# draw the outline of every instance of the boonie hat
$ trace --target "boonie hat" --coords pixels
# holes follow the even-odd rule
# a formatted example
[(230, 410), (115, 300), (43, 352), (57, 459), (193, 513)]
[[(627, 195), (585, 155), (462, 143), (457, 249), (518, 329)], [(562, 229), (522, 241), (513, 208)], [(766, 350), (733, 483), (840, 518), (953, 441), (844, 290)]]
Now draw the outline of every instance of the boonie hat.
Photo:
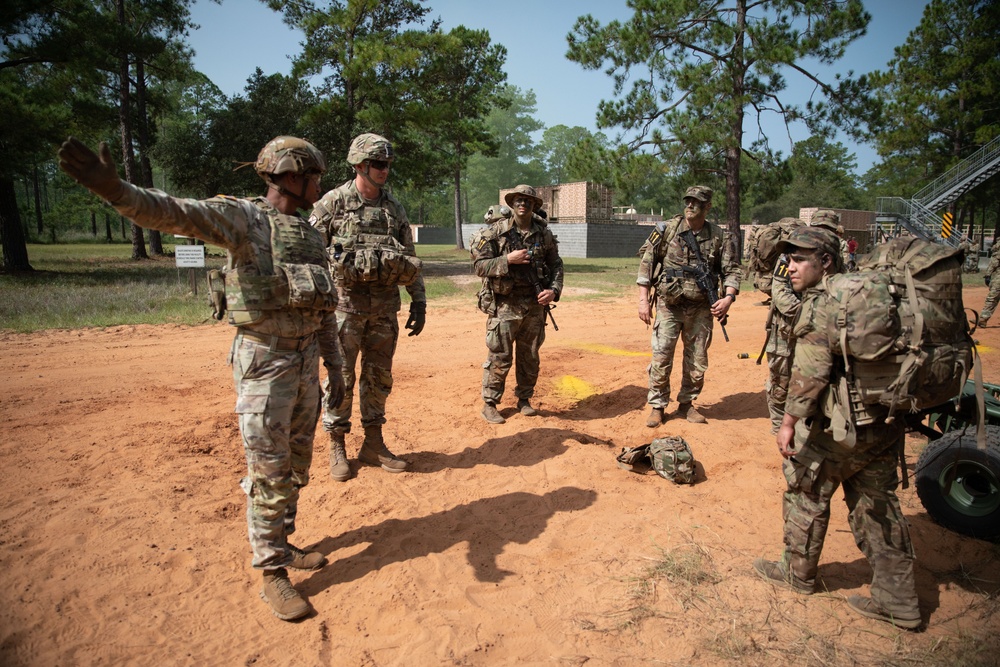
[(531, 199), (534, 203), (532, 207), (533, 211), (537, 210), (543, 205), (543, 201), (537, 194), (534, 188), (525, 184), (519, 184), (511, 191), (504, 195), (504, 200), (507, 205), (513, 208), (513, 202), (516, 198), (523, 197)]

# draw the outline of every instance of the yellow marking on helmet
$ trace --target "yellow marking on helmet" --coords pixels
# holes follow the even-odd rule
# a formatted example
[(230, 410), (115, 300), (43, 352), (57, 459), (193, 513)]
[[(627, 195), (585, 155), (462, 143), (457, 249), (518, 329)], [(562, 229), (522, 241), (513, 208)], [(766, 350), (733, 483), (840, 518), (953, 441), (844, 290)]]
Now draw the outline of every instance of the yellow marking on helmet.
[(650, 352), (639, 352), (621, 349), (601, 344), (589, 343), (578, 343), (570, 345), (574, 348), (606, 355), (610, 356), (633, 357), (640, 357), (649, 356)]
[(980, 354), (985, 353), (990, 353), (994, 351), (994, 348), (989, 346), (977, 345), (976, 347), (978, 351)]
[(593, 385), (573, 376), (566, 375), (558, 379), (556, 383), (556, 393), (564, 397), (577, 400), (581, 400), (596, 394), (597, 390)]

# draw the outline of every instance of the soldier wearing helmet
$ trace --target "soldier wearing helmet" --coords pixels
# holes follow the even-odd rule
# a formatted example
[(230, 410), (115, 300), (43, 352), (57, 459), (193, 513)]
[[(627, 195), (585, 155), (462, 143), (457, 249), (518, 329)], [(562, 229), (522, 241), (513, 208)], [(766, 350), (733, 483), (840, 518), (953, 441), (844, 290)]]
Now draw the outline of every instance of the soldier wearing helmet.
[[(684, 347), (681, 385), (677, 397), (679, 415), (694, 423), (706, 423), (706, 419), (692, 404), (703, 388), (708, 362), (707, 352), (712, 340), (713, 318), (725, 324), (727, 314), (739, 291), (741, 272), (732, 235), (707, 219), (714, 193), (708, 186), (697, 185), (687, 189), (684, 195), (684, 213), (658, 225), (640, 249), (641, 260), (637, 278), (639, 318), (648, 325), (653, 324), (652, 344), (653, 358), (648, 370), (648, 403), (652, 406), (645, 426), (655, 429), (667, 419), (665, 409), (670, 400), (670, 379), (676, 342), (682, 339)], [(709, 274), (718, 298), (713, 305), (693, 275), (694, 268)], [(651, 299), (656, 299), (655, 321), (652, 315)]]
[(338, 405), (344, 392), (341, 369), (343, 361), (336, 320), (337, 293), (332, 280), (323, 237), (296, 211), (315, 202), (320, 196), (319, 178), (327, 167), (322, 155), (310, 142), (292, 137), (277, 137), (262, 149), (254, 166), (269, 188), (264, 196), (246, 200), (222, 196), (200, 201), (172, 197), (160, 192), (136, 187), (121, 180), (106, 144), (101, 143), (99, 155), (72, 137), (59, 150), (60, 167), (75, 180), (110, 203), (118, 212), (146, 228), (194, 237), (227, 249), (228, 258), (224, 276), (216, 276), (231, 323), (237, 331), (229, 356), (237, 393), (236, 408), (248, 469), (241, 485), (247, 500), (248, 533), (253, 554), (252, 567), (263, 572), (261, 596), (276, 616), (286, 621), (308, 615), (310, 606), (291, 585), (286, 568), (314, 570), (327, 562), (320, 552), (306, 552), (287, 541), (294, 531), (300, 490), (308, 483), (316, 421), (319, 415), (319, 362), (323, 363), (333, 381), (327, 392), (327, 401)]
[(359, 388), (360, 408), (364, 439), (357, 456), (358, 461), (394, 473), (403, 472), (409, 463), (393, 454), (385, 444), (382, 428), (386, 422), (385, 405), (393, 384), (392, 363), (399, 332), (397, 314), (401, 307), (400, 287), (404, 287), (412, 299), (405, 328), (415, 337), (421, 332), (425, 323), (426, 301), (420, 261), (416, 258), (411, 228), (404, 208), (385, 188), (394, 156), (392, 145), (384, 136), (365, 132), (352, 141), (346, 159), (354, 171), (354, 177), (323, 196), (313, 209), (309, 222), (325, 236), (339, 297), (338, 327), (345, 358), (343, 378), (346, 389), (340, 403), (326, 401), (322, 424), (330, 439), (330, 469), (333, 480), (346, 482), (352, 475), (346, 452), (346, 435), (351, 429), (352, 406), (358, 356), (361, 364)]
[(545, 220), (537, 215), (543, 201), (529, 185), (518, 185), (504, 196), (505, 206), (499, 208), (502, 217), (490, 219), (487, 227), (474, 238), (470, 245), (474, 271), (484, 281), (480, 295), (480, 309), (488, 314), (486, 341), (489, 354), (483, 370), (482, 393), (484, 404), (480, 415), (488, 422), (498, 424), (506, 421), (496, 407), (503, 395), (509, 369), (516, 363), (516, 385), (517, 409), (522, 415), (531, 416), (538, 414), (529, 401), (533, 397), (540, 366), (539, 349), (545, 338), (546, 309), (559, 298), (563, 285), (563, 266), (556, 241)]

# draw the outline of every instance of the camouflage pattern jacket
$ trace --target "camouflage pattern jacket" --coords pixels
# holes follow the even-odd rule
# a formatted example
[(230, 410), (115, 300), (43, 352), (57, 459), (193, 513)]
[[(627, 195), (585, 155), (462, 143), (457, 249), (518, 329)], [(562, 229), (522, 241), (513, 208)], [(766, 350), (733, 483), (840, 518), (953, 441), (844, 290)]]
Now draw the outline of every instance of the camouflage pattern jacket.
[(790, 356), (792, 352), (792, 327), (801, 305), (801, 298), (792, 288), (787, 272), (788, 260), (783, 254), (776, 264), (773, 274), (771, 311), (769, 315), (768, 339), (765, 351), (770, 354), (785, 357)]
[(827, 294), (821, 283), (803, 293), (800, 312), (793, 325), (794, 344), (792, 369), (785, 406), (785, 412), (801, 419), (822, 415), (822, 409), (830, 383), (834, 381), (835, 361), (827, 335), (829, 311)]
[[(473, 239), (471, 251), (474, 271), (488, 286), (495, 296), (522, 299), (532, 302), (536, 300), (535, 280), (542, 289), (552, 289), (555, 293), (555, 300), (559, 300), (563, 287), (564, 269), (557, 242), (546, 223), (536, 216), (532, 218), (531, 227), (526, 235), (517, 231), (515, 219), (511, 216), (503, 218), (484, 229)], [(532, 259), (530, 264), (510, 266), (506, 255), (514, 250), (511, 234), (519, 235), (521, 244), (528, 249)]]
[[(156, 190), (148, 190), (125, 183), (122, 196), (111, 204), (122, 215), (149, 229), (192, 237), (227, 249), (229, 268), (254, 267), (264, 276), (273, 270), (272, 233), (267, 203), (263, 209), (258, 204), (261, 200), (250, 200), (219, 196), (207, 200), (179, 199)], [(289, 307), (268, 311), (265, 319), (245, 327), (263, 335), (300, 339), (317, 333), (321, 354), (327, 363), (340, 365), (342, 360), (334, 310)], [(306, 237), (312, 232), (304, 219), (297, 216), (284, 216), (301, 224)], [(330, 271), (323, 258), (323, 270)], [(322, 243), (317, 234), (317, 243)]]
[[(655, 240), (653, 235), (644, 243), (636, 283), (641, 286), (653, 286), (654, 270), (658, 264), (662, 264), (659, 280), (663, 281), (673, 273), (698, 264), (698, 259), (681, 236), (689, 228), (683, 216), (678, 215), (666, 222), (662, 237)], [(718, 290), (720, 299), (727, 287), (731, 287), (738, 293), (742, 276), (742, 270), (737, 260), (736, 248), (731, 234), (713, 222), (707, 221), (695, 236), (702, 257), (710, 271), (722, 280)], [(707, 303), (707, 297), (698, 287), (693, 275), (683, 274), (679, 278), (683, 287), (683, 298), (690, 303)]]
[[(366, 208), (380, 209), (387, 222), (389, 234), (397, 240), (407, 255), (416, 256), (411, 228), (404, 207), (383, 188), (376, 200), (366, 201), (357, 189), (355, 182), (351, 180), (328, 192), (317, 202), (310, 217), (310, 223), (323, 234), (332, 257), (334, 238), (356, 234), (361, 218)], [(401, 300), (398, 285), (384, 285), (376, 283), (355, 283), (348, 285), (338, 278), (337, 285), (339, 300), (338, 310), (359, 314), (394, 314), (400, 310)], [(414, 283), (405, 287), (413, 302), (427, 302), (423, 278), (419, 275)]]

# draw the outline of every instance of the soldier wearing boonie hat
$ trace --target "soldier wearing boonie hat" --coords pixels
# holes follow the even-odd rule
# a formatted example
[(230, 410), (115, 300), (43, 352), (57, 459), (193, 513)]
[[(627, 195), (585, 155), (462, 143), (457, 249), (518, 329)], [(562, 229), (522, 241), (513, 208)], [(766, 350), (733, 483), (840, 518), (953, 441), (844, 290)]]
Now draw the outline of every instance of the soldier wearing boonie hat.
[[(914, 552), (895, 490), (899, 481), (897, 467), (905, 430), (902, 419), (886, 424), (885, 412), (869, 409), (871, 420), (859, 425), (850, 406), (847, 413), (837, 405), (851, 399), (828, 400), (831, 394), (837, 396), (846, 371), (840, 354), (834, 354), (829, 337), (837, 316), (837, 303), (828, 298), (824, 280), (838, 271), (839, 238), (827, 228), (812, 226), (797, 229), (778, 247), (789, 255), (789, 277), (795, 290), (803, 294), (802, 306), (793, 327), (794, 344), (791, 379), (785, 406), (785, 414), (776, 438), (787, 486), (783, 500), (784, 550), (779, 561), (756, 559), (752, 567), (769, 583), (806, 595), (815, 591), (819, 560), (828, 528), (832, 495), (842, 483), (850, 515), (849, 526), (873, 570), (870, 596), (850, 595), (846, 602), (855, 613), (911, 630), (920, 627), (922, 620), (914, 579)], [(852, 420), (857, 442), (838, 442), (845, 419)]]
[(559, 298), (563, 287), (563, 262), (559, 255), (557, 242), (545, 219), (537, 214), (544, 202), (534, 187), (521, 183), (505, 195), (500, 217), (487, 220), (488, 226), (476, 235), (470, 244), (474, 272), (484, 281), (479, 296), (479, 308), (488, 315), (486, 337), (488, 356), (483, 366), (482, 389), (483, 405), (480, 414), (487, 423), (500, 424), (507, 420), (497, 409), (505, 390), (506, 380), (512, 365), (515, 369), (517, 410), (523, 416), (535, 416), (538, 412), (531, 404), (540, 368), (539, 350), (545, 339), (546, 313)]
[[(666, 420), (665, 408), (670, 403), (670, 379), (677, 340), (684, 340), (682, 385), (677, 394), (678, 407), (677, 414), (694, 423), (706, 423), (706, 418), (692, 405), (703, 389), (714, 318), (724, 322), (730, 307), (735, 301), (742, 275), (737, 259), (736, 247), (731, 235), (718, 225), (707, 220), (713, 194), (712, 188), (702, 185), (688, 187), (684, 194), (684, 213), (658, 225), (640, 250), (641, 260), (636, 282), (639, 287), (638, 314), (642, 321), (653, 326), (652, 341), (653, 358), (648, 370), (648, 388), (647, 401), (651, 407), (646, 426), (654, 429)], [(716, 286), (718, 298), (713, 305), (697, 283), (690, 269), (702, 266), (722, 283)], [(656, 300), (655, 320), (652, 313), (651, 297)]]

